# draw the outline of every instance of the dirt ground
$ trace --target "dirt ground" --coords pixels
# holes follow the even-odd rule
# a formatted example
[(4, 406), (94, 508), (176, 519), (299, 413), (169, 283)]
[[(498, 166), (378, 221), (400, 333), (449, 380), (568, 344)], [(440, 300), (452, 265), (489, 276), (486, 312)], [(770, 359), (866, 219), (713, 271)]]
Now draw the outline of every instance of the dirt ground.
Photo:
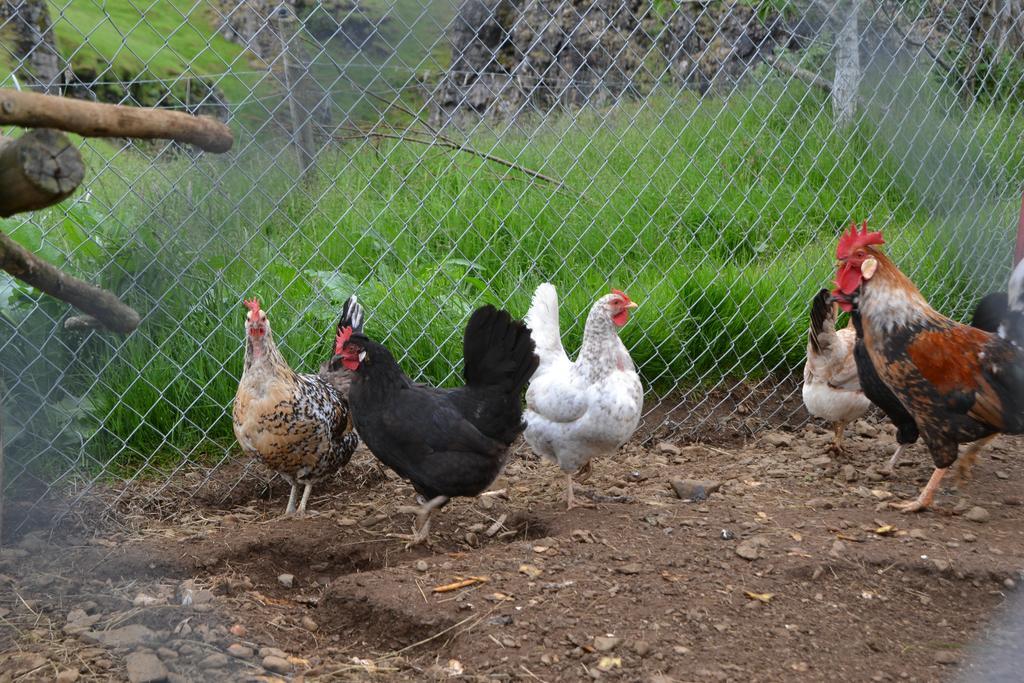
[[(831, 434), (813, 425), (794, 432), (771, 431), (747, 442), (716, 446), (667, 440), (627, 446), (615, 457), (595, 462), (592, 476), (576, 489), (594, 494), (595, 508), (564, 510), (564, 480), (551, 464), (519, 456), (494, 486), (505, 494), (452, 502), (435, 520), (432, 547), (409, 550), (391, 534), (408, 532), (411, 520), (395, 508), (413, 503), (412, 488), (382, 473), (363, 449), (336, 480), (315, 490), (306, 519), (282, 519), (287, 486), (249, 465), (224, 469), (194, 497), (200, 473), (185, 476), (177, 489), (154, 496), (142, 486), (123, 503), (114, 523), (29, 531), (0, 553), (0, 680), (303, 680), (673, 681), (953, 681), (976, 669), (974, 643), (1007, 632), (1000, 622), (1024, 570), (1023, 440), (1000, 437), (980, 459), (970, 482), (943, 490), (935, 510), (907, 517), (887, 508), (889, 500), (914, 496), (932, 469), (923, 445), (914, 446), (894, 476), (879, 473), (895, 444), (888, 426), (862, 421), (848, 431), (848, 454), (837, 457), (826, 450)], [(682, 500), (671, 483), (697, 479), (713, 492), (704, 500)]]

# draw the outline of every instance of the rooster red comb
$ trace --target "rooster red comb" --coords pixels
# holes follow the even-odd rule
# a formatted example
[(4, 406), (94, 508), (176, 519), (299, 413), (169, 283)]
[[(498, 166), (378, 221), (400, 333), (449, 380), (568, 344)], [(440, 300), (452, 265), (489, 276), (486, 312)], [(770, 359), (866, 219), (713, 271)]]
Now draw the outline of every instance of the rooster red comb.
[(341, 354), (344, 346), (352, 336), (353, 332), (351, 327), (346, 326), (339, 331), (336, 338), (335, 355)]
[(254, 317), (258, 315), (261, 309), (259, 299), (257, 298), (243, 300), (243, 304), (248, 308)]
[(613, 295), (617, 295), (623, 298), (627, 303), (632, 302), (628, 295), (624, 292), (618, 289), (613, 288), (611, 291)]
[(837, 259), (842, 260), (849, 258), (852, 253), (859, 247), (884, 244), (885, 243), (881, 232), (868, 232), (867, 220), (863, 220), (861, 233), (857, 231), (855, 222), (852, 222), (848, 233), (843, 233), (839, 241), (836, 254)]

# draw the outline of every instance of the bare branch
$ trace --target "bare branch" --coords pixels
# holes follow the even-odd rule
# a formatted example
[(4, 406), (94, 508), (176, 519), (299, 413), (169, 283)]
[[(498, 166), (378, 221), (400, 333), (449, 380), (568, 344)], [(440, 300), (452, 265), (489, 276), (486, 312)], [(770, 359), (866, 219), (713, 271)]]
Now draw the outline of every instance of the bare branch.
[(17, 213), (45, 208), (61, 201), (73, 193), (83, 179), (85, 170), (81, 155), (64, 134), (51, 129), (40, 129), (24, 133), (18, 140), (0, 136), (0, 217), (8, 217)]
[[(367, 131), (359, 130), (359, 137), (372, 138), (390, 139), (427, 145), (434, 145), (448, 148), (473, 155), (504, 166), (522, 173), (535, 179), (543, 181), (554, 185), (557, 190), (570, 190), (562, 181), (503, 158), (473, 148), (463, 143), (459, 143), (444, 136), (432, 137), (423, 132), (415, 131), (388, 133), (377, 131)], [(352, 136), (334, 136), (340, 140), (352, 139)]]
[(115, 332), (130, 333), (141, 323), (138, 313), (122, 302), (112, 293), (66, 274), (54, 266), (42, 260), (15, 242), (6, 233), (0, 232), (0, 267), (12, 275), (43, 292), (68, 303), (95, 318), (107, 328)]
[(229, 151), (233, 144), (233, 134), (226, 125), (214, 119), (155, 108), (144, 108), (97, 103), (63, 97), (58, 97), (0, 88), (0, 125), (14, 125), (33, 128), (55, 128), (89, 137), (127, 137), (149, 139), (169, 139), (195, 145), (208, 152), (221, 153)]
[(832, 82), (814, 73), (791, 64), (780, 57), (770, 61), (769, 64), (774, 68), (798, 79), (811, 86), (816, 87), (826, 92), (831, 93), (834, 87)]

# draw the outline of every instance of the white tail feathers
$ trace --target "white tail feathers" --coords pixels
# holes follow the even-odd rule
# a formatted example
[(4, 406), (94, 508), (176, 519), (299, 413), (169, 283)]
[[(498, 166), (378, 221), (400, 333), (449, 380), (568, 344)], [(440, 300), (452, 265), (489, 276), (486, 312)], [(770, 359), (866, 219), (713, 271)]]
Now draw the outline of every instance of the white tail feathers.
[(1010, 310), (1018, 312), (1024, 312), (1024, 259), (1017, 264), (1010, 278), (1008, 288), (1008, 302)]
[(536, 347), (536, 352), (540, 360), (539, 371), (558, 361), (567, 359), (560, 337), (557, 291), (551, 283), (543, 283), (536, 290), (528, 313), (525, 322), (531, 331), (531, 335)]

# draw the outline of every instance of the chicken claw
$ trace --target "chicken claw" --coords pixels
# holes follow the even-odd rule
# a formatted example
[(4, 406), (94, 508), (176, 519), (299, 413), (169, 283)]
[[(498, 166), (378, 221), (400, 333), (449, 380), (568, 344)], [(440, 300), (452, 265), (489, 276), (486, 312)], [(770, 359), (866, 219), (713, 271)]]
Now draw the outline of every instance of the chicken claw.
[(573, 483), (573, 478), (572, 474), (567, 474), (567, 510), (571, 510), (578, 507), (583, 508), (593, 508), (597, 507), (594, 503), (581, 501), (577, 501), (574, 496)]
[(939, 488), (943, 477), (949, 468), (936, 468), (925, 487), (921, 492), (917, 499), (910, 501), (905, 501), (897, 503), (890, 503), (890, 507), (905, 513), (918, 512), (930, 507)]

